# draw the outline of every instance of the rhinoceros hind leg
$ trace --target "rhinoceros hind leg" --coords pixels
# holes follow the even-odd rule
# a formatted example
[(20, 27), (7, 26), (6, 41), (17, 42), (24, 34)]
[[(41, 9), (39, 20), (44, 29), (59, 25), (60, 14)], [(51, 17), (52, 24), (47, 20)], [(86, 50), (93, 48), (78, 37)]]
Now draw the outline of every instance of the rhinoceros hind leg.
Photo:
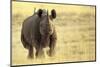
[(30, 45), (28, 51), (29, 51), (28, 54), (28, 58), (34, 58), (34, 52), (33, 54), (34, 51), (33, 46)]

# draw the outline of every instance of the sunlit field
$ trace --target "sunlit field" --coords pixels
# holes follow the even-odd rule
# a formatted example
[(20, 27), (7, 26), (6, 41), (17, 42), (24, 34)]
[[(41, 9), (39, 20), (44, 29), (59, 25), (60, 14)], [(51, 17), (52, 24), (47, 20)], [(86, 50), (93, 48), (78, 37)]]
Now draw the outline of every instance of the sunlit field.
[[(38, 64), (55, 63), (68, 62), (85, 61), (94, 61), (95, 59), (95, 38), (96, 40), (95, 35), (95, 6), (88, 6), (74, 5), (70, 5), (52, 4), (41, 3), (23, 2), (14, 2), (16, 1), (12, 2), (12, 65), (19, 65), (34, 64)], [(54, 24), (56, 28), (57, 36), (56, 53), (57, 54), (53, 57), (48, 57), (45, 53), (45, 58), (37, 59), (28, 59), (27, 56), (28, 51), (24, 48), (21, 42), (21, 32), (22, 24), (25, 19), (33, 14), (34, 14), (34, 9), (35, 7), (37, 11), (40, 8), (48, 9), (49, 13), (52, 9), (55, 9), (57, 13), (57, 17), (54, 21)]]

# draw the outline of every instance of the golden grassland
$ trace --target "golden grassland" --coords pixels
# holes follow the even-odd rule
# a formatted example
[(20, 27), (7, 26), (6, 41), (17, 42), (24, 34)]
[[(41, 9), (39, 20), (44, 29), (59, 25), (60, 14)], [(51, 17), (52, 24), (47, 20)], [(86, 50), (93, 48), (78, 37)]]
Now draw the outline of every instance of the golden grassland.
[[(16, 1), (12, 2), (12, 65), (16, 65), (31, 64), (39, 64), (50, 63), (67, 62), (84, 61), (91, 61), (95, 60), (95, 7), (93, 6), (86, 6), (70, 5), (66, 5), (52, 4), (40, 3), (36, 3), (18, 2), (14, 2)], [(41, 8), (48, 9), (50, 13), (51, 8), (52, 9), (55, 9), (57, 13), (57, 18), (56, 18), (54, 23), (56, 28), (57, 34), (56, 55), (53, 57), (48, 57), (47, 54), (45, 58), (37, 59), (31, 59), (31, 60), (27, 58), (27, 54), (28, 52), (23, 46), (20, 39), (21, 33), (21, 27), (23, 22), (27, 17), (32, 15), (33, 13), (34, 15), (34, 8), (38, 9)]]

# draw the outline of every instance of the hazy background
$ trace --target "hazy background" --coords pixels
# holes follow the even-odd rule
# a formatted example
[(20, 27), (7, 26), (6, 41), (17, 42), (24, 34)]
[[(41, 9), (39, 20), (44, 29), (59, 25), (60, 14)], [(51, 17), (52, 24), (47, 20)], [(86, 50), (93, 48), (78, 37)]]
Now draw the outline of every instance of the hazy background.
[[(84, 61), (90, 61), (95, 60), (95, 7), (87, 6), (83, 6), (69, 5), (45, 4), (36, 3), (18, 2), (13, 2), (12, 5), (12, 61), (13, 65), (26, 64), (32, 64), (49, 63), (67, 62)], [(27, 50), (23, 48), (20, 38), (21, 30), (21, 26), (23, 22), (27, 17), (32, 15), (34, 12), (34, 8), (38, 8), (37, 9), (41, 8), (41, 7), (49, 10), (54, 9), (57, 11), (57, 17), (54, 24), (55, 24), (56, 29), (57, 33), (57, 39), (58, 37), (56, 51), (56, 56), (51, 58), (47, 56), (45, 57), (47, 58), (39, 59), (33, 59), (31, 60), (27, 59)]]

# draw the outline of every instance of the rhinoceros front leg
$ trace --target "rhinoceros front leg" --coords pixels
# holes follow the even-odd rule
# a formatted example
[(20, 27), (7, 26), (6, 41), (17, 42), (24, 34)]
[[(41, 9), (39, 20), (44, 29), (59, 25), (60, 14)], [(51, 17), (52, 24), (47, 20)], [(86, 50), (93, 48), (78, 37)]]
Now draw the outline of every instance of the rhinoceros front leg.
[(36, 46), (36, 57), (43, 58), (41, 57), (45, 57), (43, 47), (44, 49), (47, 45), (46, 46), (47, 42), (47, 38), (45, 36), (41, 36), (41, 39), (39, 44), (37, 45)]
[(57, 40), (56, 33), (53, 33), (50, 37), (50, 41), (49, 48), (50, 48), (48, 52), (46, 53), (50, 56), (53, 56), (55, 53), (56, 41)]
[(40, 45), (39, 48), (36, 49), (36, 58), (43, 58), (44, 56), (44, 52), (42, 47)]

